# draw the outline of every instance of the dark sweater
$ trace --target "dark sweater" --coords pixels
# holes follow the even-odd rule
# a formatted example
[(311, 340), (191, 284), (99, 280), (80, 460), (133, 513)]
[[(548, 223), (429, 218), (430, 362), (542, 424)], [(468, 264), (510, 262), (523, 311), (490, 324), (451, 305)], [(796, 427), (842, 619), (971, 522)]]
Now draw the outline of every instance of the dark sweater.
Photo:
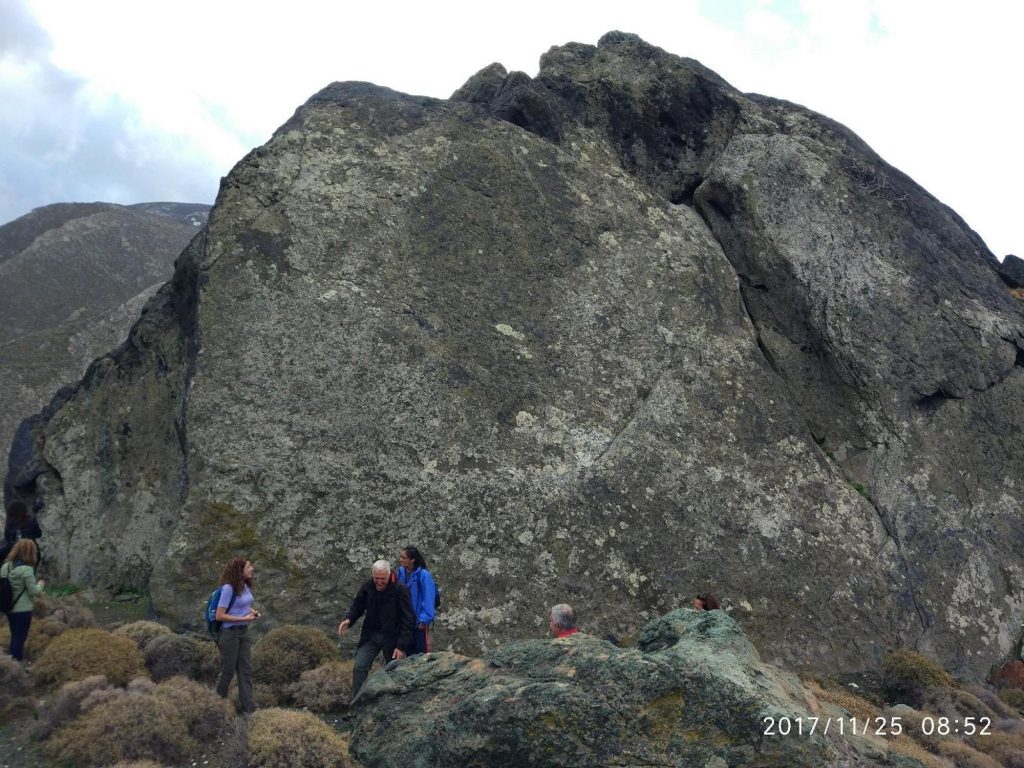
[(389, 640), (393, 638), (398, 647), (406, 647), (412, 642), (412, 633), (415, 625), (409, 590), (403, 585), (390, 580), (383, 591), (378, 591), (371, 578), (362, 585), (352, 602), (346, 616), (351, 627), (365, 612), (365, 616), (358, 645), (364, 644), (375, 631), (385, 635)]

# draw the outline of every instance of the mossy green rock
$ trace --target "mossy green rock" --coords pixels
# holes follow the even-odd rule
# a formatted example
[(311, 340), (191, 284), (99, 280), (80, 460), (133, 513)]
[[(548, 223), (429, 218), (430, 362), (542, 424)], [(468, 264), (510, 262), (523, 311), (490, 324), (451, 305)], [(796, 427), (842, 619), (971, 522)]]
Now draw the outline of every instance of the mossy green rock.
[(422, 768), (455, 766), (497, 768), (517, 766), (774, 766), (789, 768), (834, 765), (893, 765), (883, 744), (856, 738), (835, 739), (818, 734), (788, 737), (766, 736), (766, 717), (837, 717), (841, 714), (822, 705), (794, 678), (764, 664), (734, 621), (722, 611), (701, 612), (681, 608), (649, 623), (635, 648), (626, 650), (584, 633), (557, 640), (537, 640), (508, 644), (478, 660), (447, 653), (434, 653), (399, 662), (370, 677), (354, 703), (356, 716), (351, 753), (367, 768), (409, 764)]

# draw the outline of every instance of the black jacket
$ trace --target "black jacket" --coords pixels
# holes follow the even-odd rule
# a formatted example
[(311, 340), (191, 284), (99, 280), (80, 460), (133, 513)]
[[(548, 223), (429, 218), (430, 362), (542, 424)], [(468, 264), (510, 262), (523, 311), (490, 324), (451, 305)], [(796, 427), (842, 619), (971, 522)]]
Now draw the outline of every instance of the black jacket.
[(346, 617), (350, 627), (366, 613), (358, 645), (364, 644), (372, 633), (379, 631), (390, 639), (394, 638), (396, 647), (406, 648), (410, 644), (415, 623), (409, 591), (405, 586), (394, 581), (389, 581), (384, 591), (378, 591), (372, 579), (362, 585), (352, 602)]

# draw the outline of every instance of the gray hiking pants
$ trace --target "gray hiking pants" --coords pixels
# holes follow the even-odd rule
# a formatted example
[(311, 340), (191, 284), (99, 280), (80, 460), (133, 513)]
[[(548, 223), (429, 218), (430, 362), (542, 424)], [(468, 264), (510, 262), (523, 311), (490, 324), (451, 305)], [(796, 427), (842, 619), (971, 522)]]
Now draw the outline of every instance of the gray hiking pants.
[(237, 672), (240, 707), (243, 713), (250, 713), (257, 710), (253, 695), (251, 657), (251, 642), (247, 626), (238, 628), (222, 628), (218, 637), (218, 644), (220, 651), (220, 671), (216, 686), (216, 692), (223, 698), (227, 698), (232, 678)]

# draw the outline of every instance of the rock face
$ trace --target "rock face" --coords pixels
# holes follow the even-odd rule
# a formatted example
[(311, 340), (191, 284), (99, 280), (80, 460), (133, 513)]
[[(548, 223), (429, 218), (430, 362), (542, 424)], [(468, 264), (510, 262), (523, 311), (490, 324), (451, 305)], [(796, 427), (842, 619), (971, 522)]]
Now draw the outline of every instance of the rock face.
[(69, 399), (37, 423), (8, 480), (22, 492), (44, 497), (50, 550), (64, 578), (111, 586), (148, 583), (159, 612), (192, 625), (224, 559), (239, 551), (256, 559), (259, 597), (271, 619), (335, 624), (373, 560), (411, 542), (422, 548), (444, 591), (446, 608), (435, 641), (475, 652), (508, 638), (537, 636), (548, 606), (568, 599), (590, 623), (622, 637), (705, 588), (722, 595), (767, 660), (806, 667), (864, 669), (897, 644), (918, 647), (963, 674), (980, 674), (1012, 644), (1024, 600), (1021, 503), (1024, 492), (1024, 311), (995, 270), (999, 264), (965, 223), (839, 125), (796, 105), (740, 93), (696, 62), (672, 56), (631, 36), (612, 32), (595, 46), (570, 44), (545, 53), (536, 79), (488, 66), (447, 101), (413, 97), (363, 83), (331, 84), (226, 177), (205, 235), (194, 241), (123, 347), (94, 365)]
[(383, 672), (370, 676), (354, 704), (356, 718), (351, 746), (352, 755), (367, 768), (402, 765), (414, 754), (419, 768), (456, 766), (496, 768), (532, 765), (575, 767), (604, 766), (776, 766), (783, 768), (840, 765), (851, 767), (902, 764), (881, 740), (855, 736), (816, 733), (785, 737), (776, 734), (780, 718), (807, 723), (850, 716), (818, 701), (796, 678), (764, 664), (734, 621), (721, 611), (701, 612), (680, 608), (644, 626), (637, 648), (624, 650), (585, 633), (556, 640), (537, 640), (507, 644), (477, 660), (449, 653), (432, 653), (389, 665)]
[(77, 381), (90, 362), (123, 341), (146, 300), (173, 274), (173, 261), (205, 222), (210, 206), (178, 203), (147, 203), (130, 206), (95, 203), (47, 205), (0, 227), (0, 282), (4, 287), (4, 300), (0, 306), (0, 370), (5, 385), (0, 390), (0, 442), (5, 460), (19, 423), (48, 403), (58, 388)]

